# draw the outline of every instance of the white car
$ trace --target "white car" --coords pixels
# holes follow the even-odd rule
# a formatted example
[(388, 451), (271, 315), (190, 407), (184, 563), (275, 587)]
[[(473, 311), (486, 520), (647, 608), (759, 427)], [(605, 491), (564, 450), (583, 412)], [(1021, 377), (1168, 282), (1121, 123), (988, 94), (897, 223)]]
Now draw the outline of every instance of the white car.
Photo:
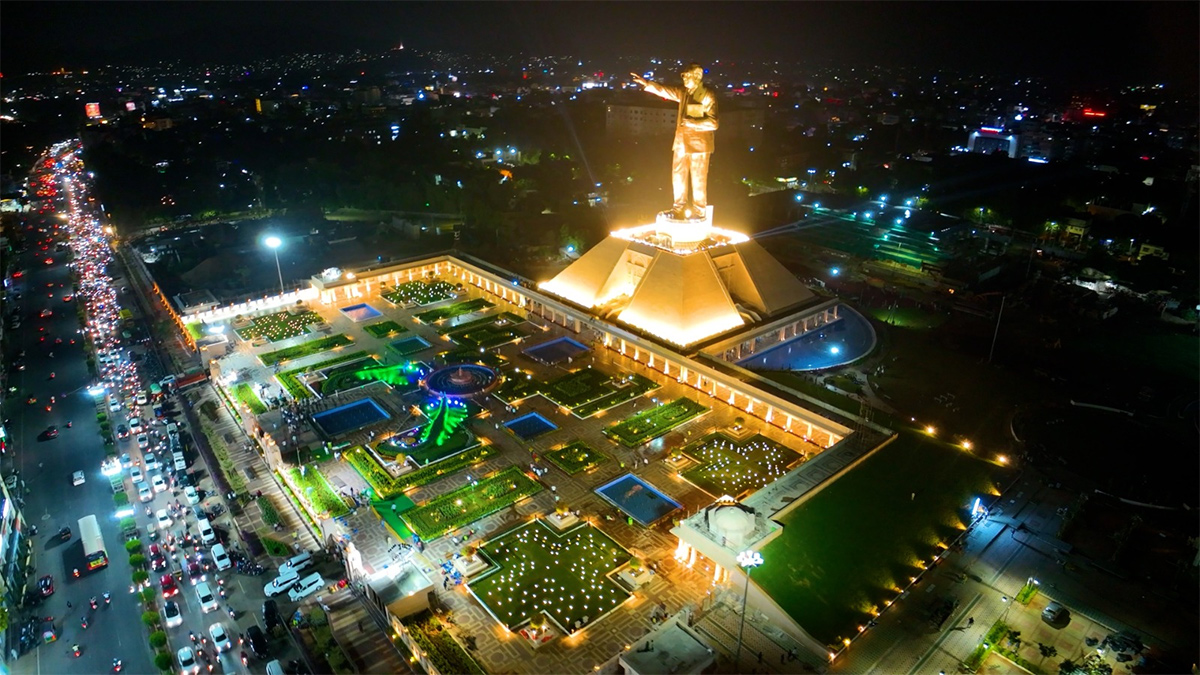
[(137, 442), (138, 448), (143, 450), (148, 449), (150, 445), (148, 436), (145, 434), (138, 434), (136, 438)]
[(298, 577), (295, 572), (282, 574), (264, 586), (264, 592), (268, 597), (272, 597), (281, 593), (289, 589), (297, 583)]
[(132, 482), (136, 484), (144, 481), (144, 477), (139, 467), (135, 466), (130, 469), (130, 474)]
[(202, 543), (206, 545), (210, 545), (217, 542), (217, 538), (208, 518), (197, 518), (197, 528), (199, 532)]
[(219, 610), (219, 604), (211, 590), (210, 585), (206, 582), (201, 582), (196, 585), (196, 594), (203, 613)]
[(109, 398), (109, 406), (110, 412), (117, 412), (121, 409), (121, 405), (120, 401), (117, 397), (113, 396)]
[(199, 672), (200, 667), (196, 660), (195, 655), (191, 647), (182, 647), (177, 652), (177, 658), (181, 675), (195, 675)]
[(163, 492), (167, 490), (167, 486), (161, 474), (160, 473), (156, 473), (151, 476), (150, 482), (154, 491), (157, 492)]
[(163, 611), (165, 618), (165, 623), (168, 628), (174, 627), (182, 625), (182, 616), (178, 605), (174, 600), (169, 600), (164, 603)]
[(136, 405), (141, 406), (147, 405), (148, 401), (147, 395), (143, 392), (139, 392), (136, 396)]
[(172, 456), (174, 464), (173, 464), (175, 471), (185, 471), (187, 468), (187, 464), (182, 452), (176, 451)]
[(152, 453), (145, 453), (143, 457), (143, 464), (147, 471), (153, 471), (160, 470), (161, 466), (156, 455)]
[(80, 471), (73, 472), (72, 481), (73, 486), (77, 486), (81, 485), (85, 483), (85, 476), (84, 472)]
[(151, 502), (154, 497), (154, 492), (144, 481), (138, 485), (138, 497), (141, 502)]
[(297, 602), (314, 593), (324, 586), (325, 582), (322, 578), (319, 573), (314, 573), (296, 582), (288, 592), (289, 597), (293, 602)]
[(184, 495), (186, 500), (189, 505), (196, 505), (201, 501), (195, 487), (189, 486), (184, 489)]
[(138, 416), (134, 416), (129, 418), (129, 426), (132, 431), (137, 432), (142, 426), (142, 422)]
[(156, 524), (159, 529), (164, 530), (168, 529), (172, 524), (172, 520), (167, 510), (165, 509), (160, 509), (155, 514)]
[(209, 633), (218, 652), (222, 652), (231, 649), (232, 645), (227, 631), (222, 623), (218, 622), (213, 624), (209, 628)]

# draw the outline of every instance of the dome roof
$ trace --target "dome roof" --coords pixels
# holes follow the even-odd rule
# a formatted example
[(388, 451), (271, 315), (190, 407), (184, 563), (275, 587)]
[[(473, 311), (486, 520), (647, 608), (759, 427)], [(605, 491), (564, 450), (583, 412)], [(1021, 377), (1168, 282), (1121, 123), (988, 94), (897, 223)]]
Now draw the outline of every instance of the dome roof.
[(717, 507), (712, 514), (710, 521), (714, 535), (726, 537), (732, 541), (740, 541), (755, 529), (755, 519), (753, 514), (735, 505)]

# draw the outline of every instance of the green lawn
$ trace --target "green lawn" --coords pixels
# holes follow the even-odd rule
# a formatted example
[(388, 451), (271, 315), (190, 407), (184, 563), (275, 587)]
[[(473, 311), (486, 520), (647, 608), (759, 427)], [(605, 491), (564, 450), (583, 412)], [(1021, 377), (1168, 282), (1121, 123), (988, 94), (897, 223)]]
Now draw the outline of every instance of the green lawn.
[(262, 402), (249, 383), (238, 383), (233, 388), (233, 396), (240, 402), (248, 407), (253, 414), (258, 415), (267, 411), (267, 407)]
[(898, 327), (914, 329), (928, 329), (935, 328), (943, 324), (949, 318), (947, 314), (914, 307), (899, 307), (892, 309), (885, 307), (866, 308), (866, 313), (878, 320)]
[(188, 323), (184, 326), (190, 337), (194, 340), (199, 340), (203, 338), (204, 334), (201, 322), (191, 322), (193, 323)]
[(575, 474), (592, 468), (607, 460), (607, 456), (593, 449), (582, 441), (575, 441), (561, 448), (546, 452), (543, 456), (548, 460), (569, 474)]
[(411, 362), (389, 365), (380, 364), (373, 359), (368, 359), (325, 372), (326, 380), (314, 384), (324, 396), (361, 386), (376, 381), (384, 382), (395, 388), (399, 394), (416, 389), (424, 371), (419, 364)]
[(495, 305), (482, 297), (469, 300), (461, 301), (447, 306), (419, 313), (414, 317), (423, 324), (429, 324), (492, 307)]
[(512, 371), (506, 375), (505, 379), (499, 387), (494, 390), (493, 395), (503, 402), (510, 404), (523, 400), (539, 393), (542, 386), (541, 382), (525, 373), (518, 371)]
[(510, 403), (522, 400), (539, 393), (554, 404), (569, 408), (577, 417), (585, 418), (638, 397), (659, 387), (657, 383), (641, 375), (630, 374), (618, 379), (597, 368), (584, 368), (546, 383), (530, 378), (525, 374), (517, 372), (506, 380), (496, 391), (495, 395), (502, 401)]
[(399, 334), (409, 330), (391, 319), (383, 322), (363, 326), (363, 330), (370, 335), (377, 338), (382, 338)]
[(367, 357), (367, 353), (363, 351), (356, 351), (328, 360), (307, 366), (286, 371), (277, 374), (276, 378), (284, 389), (291, 395), (293, 399), (300, 400), (313, 397), (311, 393), (299, 380), (298, 375), (330, 367), (339, 364)]
[(270, 341), (275, 342), (301, 335), (306, 332), (308, 326), (322, 321), (319, 315), (311, 311), (306, 311), (296, 314), (286, 311), (271, 314), (253, 318), (250, 325), (236, 330), (237, 335), (245, 340), (253, 340), (260, 337), (264, 337)]
[(541, 491), (542, 485), (528, 476), (515, 466), (511, 466), (494, 475), (479, 481), (476, 485), (469, 485), (439, 496), (404, 514), (403, 518), (413, 532), (424, 540), (429, 541), (498, 511)]
[(480, 445), (437, 463), (406, 473), (397, 478), (393, 478), (370, 453), (360, 447), (353, 448), (342, 455), (346, 460), (375, 491), (378, 496), (385, 499), (393, 497), (408, 489), (422, 486), (495, 456), (501, 452), (497, 445)]
[(638, 413), (604, 430), (606, 435), (628, 447), (634, 447), (658, 437), (708, 411), (708, 408), (686, 397), (682, 397), (672, 402), (656, 406)]
[(589, 368), (584, 368), (568, 374), (545, 384), (541, 390), (541, 394), (554, 403), (570, 409), (611, 392), (611, 388), (606, 386), (611, 378), (606, 374), (597, 369)]
[(437, 328), (438, 334), (450, 334), (477, 328), (496, 325), (503, 320), (506, 325), (517, 325), (525, 323), (525, 319), (511, 312), (503, 312), (499, 314), (480, 318), (455, 324), (446, 324)]
[(331, 487), (319, 469), (314, 466), (307, 466), (302, 469), (298, 467), (288, 468), (288, 475), (296, 492), (297, 496), (308, 503), (317, 514), (322, 514), (328, 518), (335, 518), (347, 514), (349, 510), (345, 502)]
[(438, 354), (438, 361), (443, 365), (466, 363), (476, 363), (495, 368), (500, 368), (509, 362), (502, 356), (491, 351), (480, 352), (478, 348), (460, 348), (455, 350), (445, 352)]
[(718, 431), (682, 448), (682, 452), (701, 463), (682, 472), (684, 478), (714, 497), (728, 495), (737, 498), (757, 490), (783, 475), (802, 458), (799, 453), (757, 434), (740, 443)]
[(455, 343), (465, 348), (477, 350), (481, 348), (488, 349), (514, 342), (525, 335), (519, 328), (511, 325), (498, 326), (490, 325), (453, 333), (451, 336)]
[(753, 580), (814, 637), (831, 646), (856, 633), (856, 626), (869, 621), (871, 609), (881, 609), (921, 570), (919, 563), (928, 563), (939, 550), (938, 544), (949, 545), (969, 520), (969, 507), (978, 496), (989, 502), (1008, 473), (958, 448), (915, 431), (904, 430), (898, 438), (783, 518), (783, 533), (760, 551), (766, 563), (753, 572)]
[(452, 297), (454, 290), (454, 285), (448, 282), (437, 280), (431, 281), (416, 280), (400, 284), (394, 289), (381, 295), (387, 300), (397, 305), (415, 304), (420, 305), (432, 304)]
[(401, 357), (406, 357), (429, 348), (432, 346), (427, 340), (418, 336), (408, 337), (388, 343), (388, 349), (392, 351)]
[(517, 629), (538, 613), (544, 613), (568, 633), (574, 632), (574, 623), (586, 616), (591, 623), (627, 599), (629, 593), (605, 576), (632, 558), (630, 553), (598, 529), (587, 525), (576, 527), (561, 535), (555, 532), (540, 519), (520, 526), (487, 543), (480, 551), (498, 568), (470, 582), (470, 589), (510, 631)]
[(344, 334), (339, 334), (320, 339), (310, 341), (291, 347), (261, 354), (257, 356), (264, 365), (271, 366), (284, 361), (298, 359), (352, 344), (352, 340)]

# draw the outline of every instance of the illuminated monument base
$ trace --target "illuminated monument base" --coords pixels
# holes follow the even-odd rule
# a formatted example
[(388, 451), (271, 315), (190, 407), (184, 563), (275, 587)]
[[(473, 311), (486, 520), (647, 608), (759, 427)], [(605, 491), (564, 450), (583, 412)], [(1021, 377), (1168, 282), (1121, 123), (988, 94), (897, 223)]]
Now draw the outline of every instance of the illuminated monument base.
[(616, 231), (552, 279), (539, 285), (541, 289), (594, 311), (600, 317), (613, 318), (679, 346), (688, 346), (773, 315), (812, 299), (814, 295), (763, 248), (743, 234), (712, 226), (712, 206), (708, 208), (705, 218), (682, 221), (660, 215), (654, 224)]

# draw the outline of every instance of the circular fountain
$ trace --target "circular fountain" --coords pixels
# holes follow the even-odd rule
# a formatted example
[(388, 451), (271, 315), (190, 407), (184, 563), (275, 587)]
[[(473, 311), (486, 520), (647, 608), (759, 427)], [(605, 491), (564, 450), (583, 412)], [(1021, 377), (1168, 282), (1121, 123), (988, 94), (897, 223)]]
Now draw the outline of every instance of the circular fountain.
[(487, 392), (499, 382), (500, 376), (496, 370), (482, 365), (474, 364), (454, 364), (435, 370), (426, 377), (425, 382), (426, 388), (433, 393), (444, 396), (458, 398), (467, 397)]

